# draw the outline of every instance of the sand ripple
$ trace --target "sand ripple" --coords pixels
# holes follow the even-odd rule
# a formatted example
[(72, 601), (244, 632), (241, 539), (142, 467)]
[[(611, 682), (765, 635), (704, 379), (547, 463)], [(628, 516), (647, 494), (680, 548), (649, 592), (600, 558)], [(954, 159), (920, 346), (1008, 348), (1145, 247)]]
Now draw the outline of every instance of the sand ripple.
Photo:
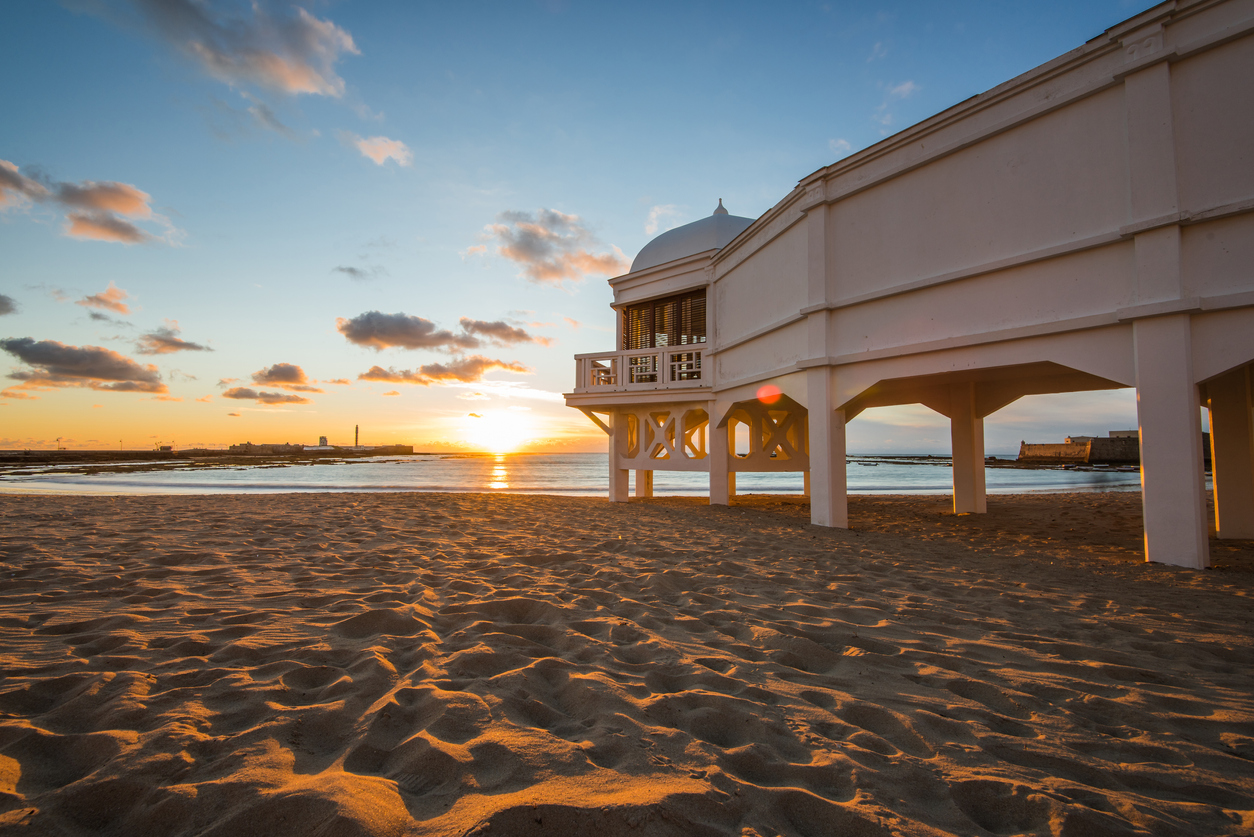
[(1107, 835), (1248, 834), (1254, 831), (1254, 546), (1222, 544), (1216, 570), (1200, 574), (1137, 564), (1134, 496), (995, 498), (982, 518), (940, 514), (937, 500), (856, 500), (853, 532), (813, 529), (796, 501), (753, 501), (727, 510), (668, 500), (613, 506), (589, 500), (511, 495), (339, 495), (111, 498), (0, 497), (0, 834), (64, 835), (624, 835)]

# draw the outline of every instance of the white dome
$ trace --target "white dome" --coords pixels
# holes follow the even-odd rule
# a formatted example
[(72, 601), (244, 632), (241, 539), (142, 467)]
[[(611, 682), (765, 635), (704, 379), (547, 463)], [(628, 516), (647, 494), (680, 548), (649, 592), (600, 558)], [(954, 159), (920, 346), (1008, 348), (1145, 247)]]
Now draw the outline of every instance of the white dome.
[(754, 219), (730, 215), (720, 201), (713, 215), (668, 231), (653, 239), (640, 250), (630, 269), (632, 273), (710, 250), (723, 248), (752, 224)]

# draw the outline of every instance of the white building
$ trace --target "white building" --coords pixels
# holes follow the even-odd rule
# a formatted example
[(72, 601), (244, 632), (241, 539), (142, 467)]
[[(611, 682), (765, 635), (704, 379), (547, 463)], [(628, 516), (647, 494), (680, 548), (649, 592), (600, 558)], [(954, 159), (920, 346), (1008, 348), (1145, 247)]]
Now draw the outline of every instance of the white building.
[[(615, 351), (577, 356), (577, 385), (565, 398), (610, 434), (610, 500), (626, 501), (629, 469), (637, 471), (637, 494), (650, 494), (653, 470), (709, 471), (711, 503), (727, 503), (739, 471), (804, 471), (814, 524), (846, 527), (845, 424), (867, 408), (920, 402), (951, 419), (955, 511), (984, 512), (983, 418), (1026, 394), (1136, 387), (1148, 560), (1200, 568), (1209, 563), (1199, 405), (1210, 408), (1218, 537), (1254, 538), (1254, 441), (1250, 369), (1254, 356), (1254, 3), (1247, 0), (1174, 0), (1116, 26), (1073, 51), (813, 174), (757, 220), (717, 213), (659, 236), (640, 252), (628, 274), (612, 279), (619, 332)], [(750, 426), (751, 451), (741, 458), (730, 448), (736, 423)]]

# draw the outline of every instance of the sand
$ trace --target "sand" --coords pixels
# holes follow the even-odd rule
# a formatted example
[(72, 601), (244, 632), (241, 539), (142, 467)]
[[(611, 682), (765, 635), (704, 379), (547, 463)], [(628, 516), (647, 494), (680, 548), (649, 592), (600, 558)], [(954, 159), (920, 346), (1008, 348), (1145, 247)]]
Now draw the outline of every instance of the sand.
[(611, 505), (602, 500), (510, 495), (325, 494), (191, 497), (0, 497), (0, 835), (598, 835), (1149, 835), (1254, 834), (1254, 543), (1215, 542), (1215, 569), (1190, 571), (1140, 563), (1138, 495), (991, 496), (988, 515), (949, 515), (945, 498), (854, 498), (851, 532), (809, 527), (803, 501), (753, 498), (726, 509), (671, 498)]

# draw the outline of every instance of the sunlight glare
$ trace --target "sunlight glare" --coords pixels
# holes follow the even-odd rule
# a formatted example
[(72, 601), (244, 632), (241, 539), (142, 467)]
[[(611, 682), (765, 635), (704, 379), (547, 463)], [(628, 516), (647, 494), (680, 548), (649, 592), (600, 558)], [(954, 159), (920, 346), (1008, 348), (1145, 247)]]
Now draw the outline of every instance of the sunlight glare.
[(500, 454), (514, 452), (533, 435), (532, 420), (514, 411), (506, 412), (502, 411), (468, 415), (463, 423), (466, 440), (477, 448), (490, 452)]

